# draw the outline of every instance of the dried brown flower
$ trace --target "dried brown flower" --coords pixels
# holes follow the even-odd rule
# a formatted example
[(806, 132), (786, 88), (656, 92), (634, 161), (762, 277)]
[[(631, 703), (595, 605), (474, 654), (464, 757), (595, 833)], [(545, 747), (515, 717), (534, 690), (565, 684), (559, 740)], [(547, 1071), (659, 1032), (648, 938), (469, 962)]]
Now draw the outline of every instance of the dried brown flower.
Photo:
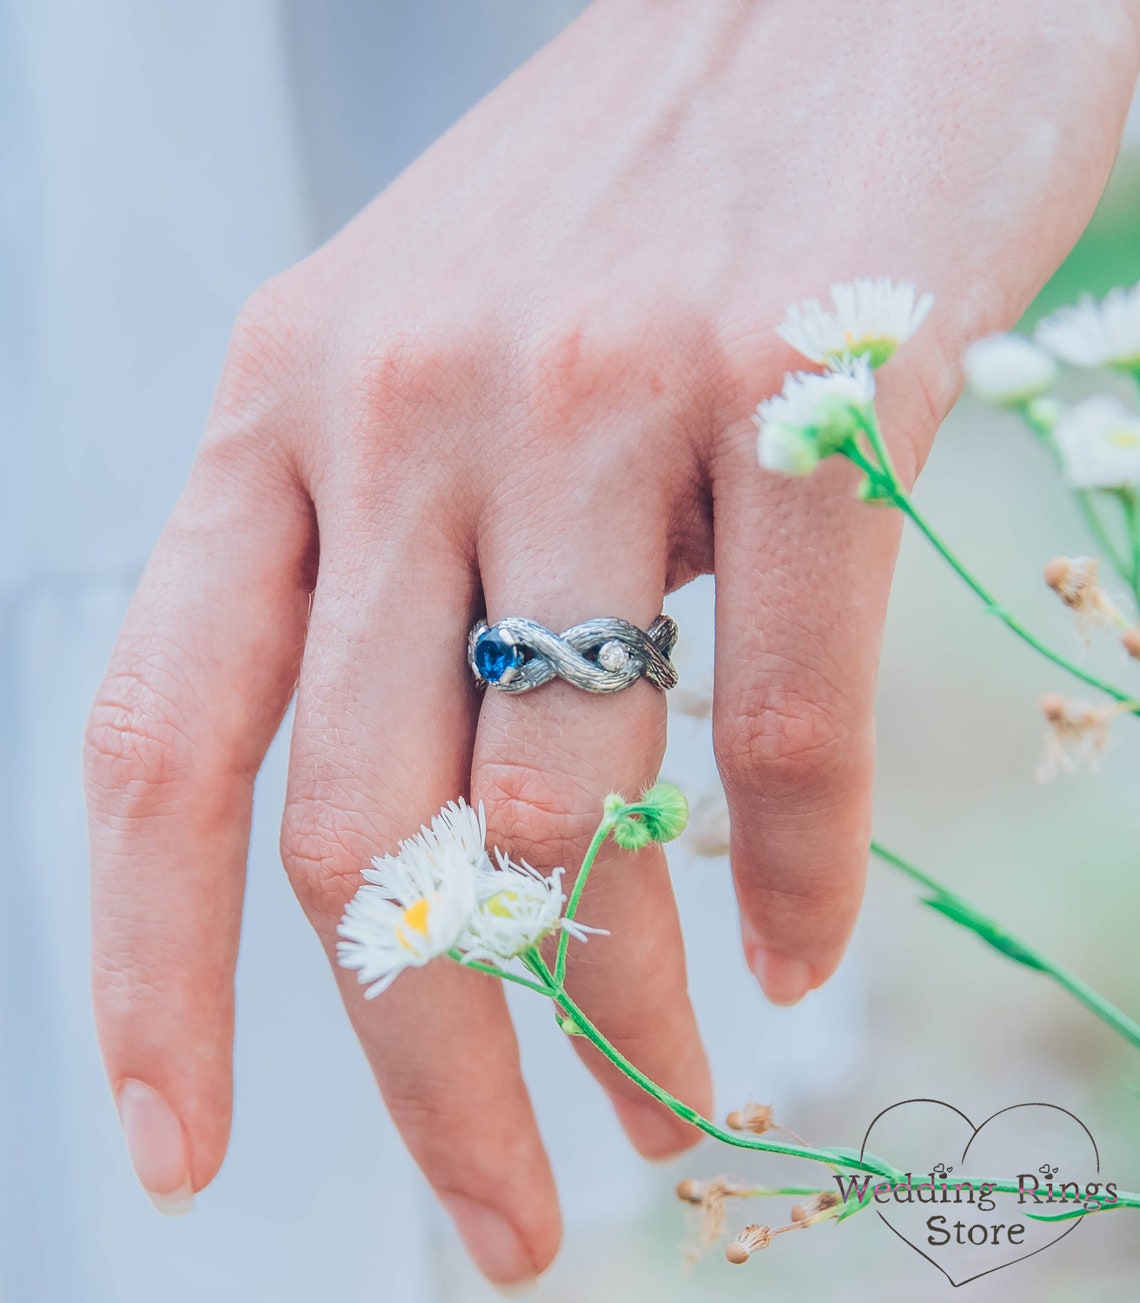
[(1049, 728), (1045, 752), (1038, 770), (1038, 781), (1047, 782), (1061, 772), (1072, 772), (1083, 761), (1095, 769), (1098, 757), (1109, 745), (1111, 723), (1115, 716), (1131, 708), (1130, 703), (1115, 703), (1097, 706), (1082, 701), (1066, 699), (1058, 694), (1047, 694), (1040, 699), (1039, 706)]
[(1099, 576), (1100, 562), (1099, 558), (1058, 556), (1049, 561), (1044, 569), (1044, 577), (1047, 584), (1077, 616), (1079, 630), (1087, 641), (1090, 628), (1095, 626), (1118, 627), (1127, 626), (1127, 622), (1118, 606), (1101, 586)]
[(741, 1265), (747, 1262), (753, 1253), (768, 1247), (773, 1235), (771, 1228), (765, 1225), (754, 1224), (745, 1227), (726, 1248), (725, 1257), (732, 1264)]
[(842, 1201), (837, 1190), (822, 1192), (794, 1206), (791, 1212), (792, 1222), (802, 1225), (809, 1225), (834, 1215)]
[(1121, 641), (1126, 651), (1132, 658), (1140, 660), (1140, 626), (1133, 626), (1126, 630), (1122, 636)]
[(675, 1187), (676, 1196), (681, 1200), (696, 1205), (702, 1204), (710, 1182), (691, 1178), (684, 1178)]
[(726, 1119), (726, 1124), (731, 1130), (746, 1131), (759, 1135), (772, 1131), (778, 1131), (802, 1147), (808, 1148), (807, 1142), (790, 1129), (775, 1121), (772, 1106), (758, 1103), (749, 1103), (742, 1108), (729, 1113)]
[(685, 1178), (675, 1186), (675, 1193), (679, 1199), (700, 1209), (700, 1221), (699, 1236), (702, 1247), (706, 1248), (717, 1242), (726, 1232), (726, 1200), (735, 1197), (747, 1197), (752, 1194), (752, 1187), (731, 1181), (725, 1175), (707, 1179)]
[(743, 1109), (730, 1112), (726, 1119), (726, 1125), (731, 1129), (737, 1131), (747, 1131), (759, 1135), (766, 1133), (777, 1125), (774, 1120), (772, 1106), (758, 1103), (748, 1103)]

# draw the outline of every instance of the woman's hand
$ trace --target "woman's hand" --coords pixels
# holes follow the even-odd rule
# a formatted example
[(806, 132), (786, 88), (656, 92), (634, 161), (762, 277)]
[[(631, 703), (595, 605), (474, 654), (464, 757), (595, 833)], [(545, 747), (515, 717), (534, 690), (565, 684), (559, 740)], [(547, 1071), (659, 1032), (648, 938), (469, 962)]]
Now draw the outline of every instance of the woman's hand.
[[(669, 590), (714, 567), (717, 575), (716, 743), (733, 815), (732, 860), (748, 962), (773, 1001), (790, 1003), (825, 980), (839, 961), (859, 905), (869, 836), (873, 686), (900, 519), (854, 500), (852, 467), (828, 463), (807, 481), (788, 482), (758, 469), (750, 412), (796, 362), (772, 331), (788, 302), (859, 274), (905, 276), (938, 296), (930, 321), (881, 376), (881, 409), (899, 466), (913, 477), (958, 387), (957, 355), (971, 336), (1013, 323), (1088, 220), (1116, 150), (1138, 60), (1135, 15), (1124, 4), (974, 0), (954, 6), (899, 0), (681, 3), (602, 0), (476, 109), (328, 245), (257, 293), (238, 322), (201, 454), (136, 596), (90, 721), (87, 756), (94, 870), (95, 996), (101, 1043), (140, 1179), (169, 1208), (210, 1182), (225, 1154), (230, 1116), (233, 983), (253, 778), (295, 688), (297, 700), (281, 851), (299, 899), (332, 956), (337, 922), (365, 864), (459, 793), (485, 802), (493, 841), (541, 867), (577, 863), (609, 790), (632, 794), (656, 775), (665, 740), (665, 699), (647, 683), (601, 698), (556, 683), (527, 696), (477, 695), (465, 662), (466, 631), (477, 616), (527, 615), (557, 629), (600, 614), (648, 625)], [(525, 1280), (548, 1266), (560, 1239), (556, 1198), (499, 983), (446, 963), (411, 972), (369, 1004), (351, 974), (337, 970), (347, 1008), (397, 1124), (484, 1271), (498, 1283)], [(707, 1112), (711, 1083), (688, 998), (678, 921), (661, 852), (601, 862), (581, 917), (612, 931), (576, 954), (570, 989), (613, 1041), (666, 1088)], [(671, 1156), (696, 1137), (586, 1049), (582, 1052), (643, 1155)]]

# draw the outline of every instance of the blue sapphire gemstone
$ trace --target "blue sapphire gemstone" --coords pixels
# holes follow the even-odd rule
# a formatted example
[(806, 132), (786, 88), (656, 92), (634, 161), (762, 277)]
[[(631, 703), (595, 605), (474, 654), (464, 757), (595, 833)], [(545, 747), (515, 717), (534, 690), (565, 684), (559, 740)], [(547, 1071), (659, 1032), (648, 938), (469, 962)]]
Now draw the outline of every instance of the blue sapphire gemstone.
[(490, 629), (479, 637), (474, 648), (473, 657), (476, 669), (482, 678), (491, 683), (499, 682), (510, 671), (519, 667), (523, 659), (520, 649), (515, 645), (506, 641), (495, 629)]

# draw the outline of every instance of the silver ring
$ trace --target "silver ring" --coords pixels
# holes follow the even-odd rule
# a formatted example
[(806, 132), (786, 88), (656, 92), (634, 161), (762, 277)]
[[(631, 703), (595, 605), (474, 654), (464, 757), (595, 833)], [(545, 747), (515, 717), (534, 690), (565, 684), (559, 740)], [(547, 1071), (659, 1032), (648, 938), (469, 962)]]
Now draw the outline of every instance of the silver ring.
[(679, 633), (674, 619), (662, 614), (645, 631), (619, 618), (601, 618), (585, 621), (558, 634), (530, 619), (509, 616), (490, 625), (483, 619), (475, 623), (468, 637), (468, 662), (477, 683), (510, 693), (526, 692), (558, 677), (584, 690), (597, 693), (619, 692), (643, 677), (662, 690), (677, 684), (677, 673), (669, 658)]

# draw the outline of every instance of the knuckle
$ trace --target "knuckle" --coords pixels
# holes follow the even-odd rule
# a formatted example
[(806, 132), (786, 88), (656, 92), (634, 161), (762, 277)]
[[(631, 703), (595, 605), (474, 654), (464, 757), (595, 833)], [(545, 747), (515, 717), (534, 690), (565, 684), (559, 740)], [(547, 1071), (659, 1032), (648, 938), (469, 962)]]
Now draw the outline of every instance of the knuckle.
[(743, 318), (722, 323), (718, 336), (721, 363), (719, 374), (721, 403), (728, 421), (738, 421), (754, 409), (758, 399), (779, 389), (787, 372), (802, 369), (804, 360), (775, 333), (778, 317), (749, 313)]
[(536, 404), (550, 409), (556, 419), (573, 407), (583, 405), (598, 388), (611, 388), (619, 374), (630, 369), (631, 360), (627, 353), (614, 343), (604, 346), (589, 338), (583, 327), (557, 327), (544, 332), (533, 346), (530, 362), (529, 390)]
[(588, 420), (595, 412), (601, 420), (611, 416), (615, 400), (649, 410), (658, 419), (674, 416), (682, 405), (692, 407), (699, 397), (692, 391), (695, 377), (707, 375), (712, 360), (707, 327), (693, 315), (677, 310), (658, 315), (644, 308), (630, 324), (600, 326), (561, 322), (536, 331), (522, 368), (527, 404), (544, 426), (562, 427), (569, 421)]
[(399, 480), (406, 489), (422, 481), (425, 437), (430, 437), (435, 458), (465, 456), (464, 436), (473, 403), (486, 402), (492, 368), (490, 345), (473, 343), (466, 335), (443, 328), (385, 326), (355, 348), (344, 373), (348, 418), (341, 452), (353, 493), (371, 498)]
[(231, 333), (213, 412), (213, 423), (223, 428), (232, 423), (245, 424), (272, 408), (282, 395), (291, 391), (308, 353), (306, 319), (300, 294), (290, 273), (285, 273), (267, 282), (254, 292), (240, 309)]
[(339, 917), (362, 881), (361, 870), (369, 862), (370, 854), (363, 847), (364, 838), (347, 824), (332, 802), (308, 795), (293, 796), (288, 800), (281, 828), (280, 851), (283, 864), (299, 903), (310, 918)]
[(106, 679), (91, 710), (84, 738), (84, 773), (89, 800), (97, 811), (131, 817), (156, 813), (182, 790), (196, 768), (196, 748), (186, 728), (177, 697), (177, 684), (164, 682), (162, 672), (139, 669), (115, 671)]
[(764, 685), (740, 700), (731, 715), (716, 722), (715, 744), (718, 766), (729, 790), (747, 790), (759, 787), (778, 796), (783, 793), (824, 794), (843, 788), (864, 761), (864, 747), (855, 730), (840, 717), (840, 710), (818, 695), (798, 694), (786, 686)]
[(360, 348), (354, 362), (351, 379), (353, 391), (358, 395), (367, 411), (380, 415), (390, 413), (396, 418), (419, 407), (429, 385), (425, 356), (427, 349), (408, 332), (388, 329)]
[(943, 338), (935, 333), (927, 343), (928, 350), (922, 364), (913, 368), (901, 398), (903, 421), (907, 436), (901, 456), (895, 457), (906, 484), (913, 485), (931, 449), (935, 435), (955, 402), (961, 387), (961, 366), (955, 363)]
[(472, 349), (461, 340), (408, 328), (388, 327), (358, 348), (350, 368), (349, 382), (355, 408), (360, 415), (359, 430), (371, 444), (377, 429), (383, 429), (388, 446), (402, 435), (413, 442), (415, 426), (422, 421), (423, 412), (444, 408), (453, 397), (461, 378), (473, 365)]
[(423, 1081), (387, 1083), (384, 1093), (384, 1103), (401, 1133), (423, 1138), (432, 1137), (451, 1147), (457, 1135), (463, 1135), (467, 1130), (468, 1104), (461, 1094), (424, 1089)]
[[(492, 1148), (479, 1144), (472, 1134), (473, 1091), (469, 1082), (467, 1090), (442, 1089), (422, 1076), (407, 1076), (400, 1080), (385, 1080), (383, 1088), (384, 1102), (390, 1117), (439, 1196), (481, 1194), (487, 1190), (487, 1182), (501, 1182), (503, 1171), (510, 1173), (525, 1165), (530, 1138), (524, 1127), (504, 1136), (501, 1127), (496, 1127), (498, 1143)], [(484, 1113), (500, 1109), (501, 1101), (479, 1088)]]
[(882, 382), (880, 415), (895, 466), (906, 487), (913, 487), (932, 448), (935, 436), (960, 393), (963, 374), (958, 352), (948, 338), (945, 330), (932, 329), (922, 340), (922, 348), (912, 366), (894, 373)]
[(477, 777), (478, 792), (486, 805), (489, 824), (494, 828), (496, 844), (517, 858), (524, 858), (545, 869), (572, 865), (577, 854), (592, 835), (601, 810), (601, 798), (568, 775), (555, 774), (518, 761), (502, 759), (483, 763)]

